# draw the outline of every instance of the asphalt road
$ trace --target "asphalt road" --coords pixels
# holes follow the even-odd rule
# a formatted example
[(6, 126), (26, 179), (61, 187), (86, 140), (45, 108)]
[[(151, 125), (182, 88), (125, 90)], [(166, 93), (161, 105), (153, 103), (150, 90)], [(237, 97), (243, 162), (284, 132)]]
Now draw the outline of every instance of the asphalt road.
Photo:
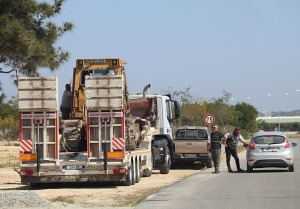
[[(212, 174), (213, 169), (208, 169), (198, 174), (192, 176), (182, 181), (168, 187), (148, 197), (134, 209), (150, 209), (154, 208), (175, 209), (189, 209), (193, 208), (210, 209), (263, 209), (296, 209), (300, 208), (300, 140), (291, 140), (299, 144), (295, 148), (295, 157), (294, 161), (295, 172), (289, 172), (285, 169), (274, 168), (270, 169), (254, 169), (254, 173), (228, 173), (225, 161), (221, 163), (221, 174)], [(246, 162), (245, 157), (246, 153), (244, 150), (239, 156), (241, 163), (241, 167), (246, 170)], [(231, 160), (233, 170), (236, 169), (233, 158)]]

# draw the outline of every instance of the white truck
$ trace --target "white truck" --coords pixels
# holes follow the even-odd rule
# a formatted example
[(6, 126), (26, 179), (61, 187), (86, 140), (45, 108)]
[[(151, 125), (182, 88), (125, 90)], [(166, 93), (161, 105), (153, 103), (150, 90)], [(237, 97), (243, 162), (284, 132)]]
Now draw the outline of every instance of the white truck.
[(72, 111), (69, 119), (60, 120), (58, 105), (58, 82), (57, 77), (19, 77), (18, 84), (20, 127), (20, 168), (18, 172), (21, 178), (21, 183), (36, 186), (40, 184), (55, 182), (119, 182), (123, 185), (129, 186), (139, 182), (142, 176), (151, 176), (153, 169), (158, 168), (162, 174), (168, 174), (173, 159), (172, 120), (179, 116), (179, 106), (177, 102), (171, 100), (170, 96), (158, 95), (150, 95), (146, 92), (150, 85), (146, 86), (142, 94), (128, 95), (127, 82), (124, 67), (126, 63), (123, 59), (77, 59), (72, 81)]

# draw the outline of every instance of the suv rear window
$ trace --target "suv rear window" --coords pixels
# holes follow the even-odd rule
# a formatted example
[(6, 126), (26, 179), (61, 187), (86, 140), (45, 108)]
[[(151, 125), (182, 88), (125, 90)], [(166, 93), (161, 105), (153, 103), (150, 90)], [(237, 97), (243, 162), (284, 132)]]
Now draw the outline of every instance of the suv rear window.
[(280, 144), (284, 142), (285, 141), (285, 137), (280, 136), (276, 136), (270, 135), (271, 136), (266, 135), (268, 136), (260, 136), (253, 139), (253, 141), (257, 144)]
[(191, 139), (191, 138), (198, 139), (204, 139), (208, 137), (207, 132), (203, 129), (179, 129), (176, 133), (176, 137), (179, 138), (184, 138), (182, 139), (186, 138)]

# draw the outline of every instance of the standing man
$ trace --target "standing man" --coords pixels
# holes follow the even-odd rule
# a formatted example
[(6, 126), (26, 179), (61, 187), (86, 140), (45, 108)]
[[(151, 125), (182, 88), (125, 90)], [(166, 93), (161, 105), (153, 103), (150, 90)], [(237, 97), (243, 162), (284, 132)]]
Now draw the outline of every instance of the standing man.
[(214, 165), (215, 171), (211, 173), (217, 174), (220, 173), (220, 168), (219, 170), (220, 164), (221, 146), (221, 142), (224, 137), (224, 135), (223, 133), (218, 131), (218, 127), (217, 125), (213, 125), (212, 128), (212, 133), (210, 134), (211, 140), (211, 155)]
[(237, 169), (237, 172), (243, 172), (244, 170), (240, 168), (240, 164), (239, 159), (237, 153), (237, 146), (239, 141), (242, 142), (246, 147), (246, 143), (245, 141), (240, 133), (240, 129), (236, 128), (235, 128), (233, 132), (233, 133), (226, 134), (225, 139), (224, 138), (225, 142), (224, 142), (226, 157), (226, 163), (228, 168), (228, 172), (233, 172), (231, 168), (230, 162), (231, 154), (235, 160), (236, 165)]
[(68, 119), (70, 116), (72, 104), (72, 94), (70, 86), (70, 84), (66, 84), (65, 87), (65, 91), (63, 93), (60, 109), (62, 114), (62, 119)]

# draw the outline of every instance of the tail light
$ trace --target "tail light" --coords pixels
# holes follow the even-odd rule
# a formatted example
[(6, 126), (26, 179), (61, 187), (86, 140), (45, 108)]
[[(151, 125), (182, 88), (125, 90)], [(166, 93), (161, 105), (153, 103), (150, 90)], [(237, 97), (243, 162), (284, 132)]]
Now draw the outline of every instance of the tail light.
[(211, 149), (211, 144), (209, 143), (207, 143), (207, 151), (209, 151), (210, 153)]
[(114, 168), (113, 171), (114, 174), (125, 174), (127, 171), (127, 169), (125, 168)]
[(252, 140), (251, 142), (250, 142), (248, 147), (251, 149), (254, 149), (254, 144)]
[(290, 148), (291, 147), (291, 143), (287, 140), (286, 139), (285, 149)]
[(19, 170), (19, 175), (22, 176), (33, 176), (33, 171), (31, 170), (21, 170), (20, 172)]

